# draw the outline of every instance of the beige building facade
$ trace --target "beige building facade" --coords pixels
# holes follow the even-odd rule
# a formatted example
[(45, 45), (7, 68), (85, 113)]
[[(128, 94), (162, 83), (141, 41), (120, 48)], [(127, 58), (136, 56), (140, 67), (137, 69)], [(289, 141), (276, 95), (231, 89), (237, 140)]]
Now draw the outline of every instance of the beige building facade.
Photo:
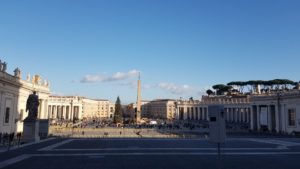
[(114, 114), (114, 104), (112, 104), (107, 100), (98, 100), (88, 99), (84, 99), (83, 102), (83, 117), (86, 118), (99, 118), (108, 119), (112, 119)]
[(23, 131), (23, 120), (28, 116), (28, 112), (26, 112), (26, 104), (28, 96), (34, 92), (32, 91), (36, 91), (39, 98), (39, 102), (40, 102), (39, 106), (38, 119), (48, 119), (48, 99), (50, 94), (49, 83), (48, 81), (44, 80), (38, 75), (31, 77), (28, 74), (27, 77), (24, 81), (21, 76), (21, 70), (18, 68), (15, 69), (13, 75), (7, 73), (6, 64), (5, 62), (5, 68), (2, 62), (1, 64), (0, 75), (0, 133), (4, 133), (21, 132)]
[(48, 109), (49, 119), (56, 120), (67, 120), (71, 121), (76, 120), (80, 120), (84, 118), (90, 119), (91, 118), (95, 118), (112, 119), (114, 114), (114, 105), (113, 105), (107, 100), (103, 100), (89, 99), (84, 97), (74, 96), (50, 96), (49, 99), (49, 107)]
[(274, 131), (278, 132), (289, 133), (300, 132), (300, 90), (291, 90), (293, 91), (285, 92), (273, 93), (261, 95), (255, 95), (251, 97), (251, 107), (252, 111), (251, 118), (251, 129), (256, 130), (260, 130), (264, 128), (270, 131)]
[(240, 96), (203, 96), (201, 101), (197, 100), (186, 100), (188, 101), (178, 100), (176, 103), (176, 120), (185, 120), (208, 121), (208, 106), (213, 105), (224, 105), (225, 119), (228, 124), (241, 124), (247, 126), (254, 131), (267, 131), (285, 133), (296, 133), (300, 132), (300, 90), (298, 89), (289, 91), (268, 93), (266, 94), (256, 94)]
[(177, 103), (177, 112), (176, 119), (181, 120), (189, 120), (208, 121), (208, 106), (217, 104), (222, 105), (224, 106), (225, 112), (225, 116), (226, 122), (239, 123), (249, 123), (250, 121), (250, 109), (249, 98), (245, 97), (227, 97), (223, 96), (219, 97), (213, 97), (203, 96), (201, 101), (199, 100), (186, 100), (188, 101), (179, 100)]
[(195, 120), (204, 121), (208, 119), (207, 106), (208, 105), (203, 104), (198, 100), (178, 100), (176, 103), (176, 114), (175, 116), (177, 120)]
[(77, 119), (82, 119), (83, 115), (83, 110), (82, 105), (84, 97), (72, 96), (51, 96), (49, 97), (48, 106), (48, 118), (52, 120), (68, 120), (72, 121)]
[(142, 104), (142, 115), (145, 117), (151, 118), (158, 119), (172, 120), (176, 118), (176, 104), (175, 106), (176, 100), (168, 99), (158, 99), (156, 100), (151, 101), (147, 102), (144, 102), (144, 104)]

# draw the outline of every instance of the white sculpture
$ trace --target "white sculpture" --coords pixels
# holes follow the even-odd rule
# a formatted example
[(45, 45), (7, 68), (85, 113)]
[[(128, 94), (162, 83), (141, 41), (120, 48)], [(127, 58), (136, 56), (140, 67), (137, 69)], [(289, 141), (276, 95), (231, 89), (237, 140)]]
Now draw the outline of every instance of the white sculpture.
[(27, 77), (26, 79), (29, 83), (30, 79), (30, 74), (27, 74)]

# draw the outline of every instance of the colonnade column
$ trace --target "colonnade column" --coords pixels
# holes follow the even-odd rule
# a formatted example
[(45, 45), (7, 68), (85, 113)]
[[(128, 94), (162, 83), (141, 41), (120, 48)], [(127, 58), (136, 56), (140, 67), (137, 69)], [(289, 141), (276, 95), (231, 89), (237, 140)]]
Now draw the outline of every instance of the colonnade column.
[(271, 113), (272, 108), (271, 110), (271, 105), (268, 105), (267, 107), (268, 117), (267, 122), (268, 120), (268, 130), (271, 131), (272, 131), (272, 111)]
[(257, 107), (257, 112), (256, 110), (257, 114), (257, 130), (260, 130), (261, 129), (260, 120), (260, 114), (261, 108), (259, 105), (255, 107)]
[(48, 119), (51, 119), (52, 108), (51, 105), (48, 105)]

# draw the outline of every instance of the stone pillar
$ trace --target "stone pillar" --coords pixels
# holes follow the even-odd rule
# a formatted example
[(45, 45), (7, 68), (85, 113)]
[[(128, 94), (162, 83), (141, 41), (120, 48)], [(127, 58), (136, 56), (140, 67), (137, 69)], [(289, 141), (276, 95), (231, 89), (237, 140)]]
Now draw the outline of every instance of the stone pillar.
[(67, 106), (64, 106), (64, 119), (68, 120), (67, 119), (67, 117), (66, 119), (67, 115)]
[(249, 123), (249, 117), (250, 119), (249, 112), (249, 108), (245, 108), (245, 118), (246, 116), (245, 121), (247, 123)]
[(56, 111), (57, 109), (57, 119), (60, 119), (61, 113), (61, 107), (59, 106), (58, 105)]
[(239, 108), (239, 114), (240, 114), (239, 118), (239, 122), (241, 122), (242, 124), (243, 120), (243, 115), (244, 111), (243, 113), (243, 108)]
[(52, 115), (51, 113), (52, 119), (56, 119), (56, 106), (54, 105), (52, 105)]
[[(178, 120), (179, 120), (179, 114), (180, 110), (179, 112), (179, 108), (180, 107), (176, 106), (175, 111), (175, 119)], [(145, 112), (144, 108), (142, 106), (142, 116), (144, 116)], [(99, 116), (99, 112), (97, 112), (97, 116)], [(109, 113), (108, 112), (108, 114), (109, 114)]]
[(246, 121), (247, 119), (247, 112), (246, 108), (243, 108), (243, 123), (244, 123), (248, 122)]
[(74, 110), (72, 109), (74, 109), (72, 104), (71, 103), (70, 110), (70, 118), (73, 122), (74, 118), (73, 112)]
[(286, 108), (285, 104), (282, 104), (280, 110), (281, 108), (281, 122), (282, 128), (280, 129), (284, 132), (287, 132), (286, 125), (287, 127), (286, 123), (287, 123), (286, 117), (287, 118), (285, 111), (285, 106)]
[(235, 122), (236, 116), (236, 109), (234, 108), (232, 108), (232, 122), (235, 123), (236, 121)]
[(276, 130), (278, 132), (282, 132), (280, 130), (280, 126), (278, 125), (280, 125), (279, 121), (279, 117), (278, 106), (275, 106), (275, 116)]
[(79, 109), (77, 105), (75, 106), (73, 106), (73, 118), (78, 118), (79, 120)]
[(51, 120), (52, 118), (53, 120), (53, 105), (50, 105), (50, 116), (49, 114)]
[(246, 122), (250, 123), (252, 119), (251, 116), (252, 112), (251, 114), (251, 108), (248, 108), (248, 121)]
[(271, 106), (272, 105), (268, 105), (267, 107), (268, 117), (268, 130), (271, 131), (272, 131), (272, 116), (271, 109), (272, 111)]
[(246, 119), (246, 117), (245, 108), (242, 108), (242, 122), (245, 123)]
[(45, 101), (41, 99), (40, 103), (41, 105), (40, 110), (41, 108), (40, 115), (39, 119), (44, 119), (45, 117), (46, 112), (44, 111), (46, 111), (45, 107), (45, 103), (44, 105)]
[(230, 110), (231, 109), (227, 108), (226, 115), (227, 118), (226, 119), (228, 123), (230, 120)]
[(260, 110), (261, 112), (261, 107), (259, 104), (257, 107), (258, 111), (257, 109), (257, 129), (260, 130), (261, 129), (260, 118), (260, 112), (261, 114)]
[(43, 107), (43, 100), (41, 99), (39, 99), (39, 104), (38, 113), (38, 117), (37, 115), (38, 119), (42, 119), (43, 115), (43, 110), (44, 112)]
[(240, 123), (241, 121), (241, 108), (237, 108), (237, 115), (238, 119), (237, 117), (237, 122)]
[(231, 122), (232, 120), (231, 108), (228, 108), (228, 117), (229, 115), (228, 121)]
[(244, 108), (244, 113), (245, 117), (244, 122), (247, 123), (248, 121), (248, 108)]
[(50, 105), (48, 105), (48, 119), (51, 119), (52, 117), (52, 106)]
[(198, 113), (198, 107), (194, 107), (195, 115), (195, 120), (197, 120), (198, 122), (199, 118), (199, 113), (198, 115), (199, 111)]
[(231, 108), (231, 122), (234, 122), (234, 116), (235, 118), (234, 113), (234, 108)]
[(191, 115), (191, 120), (195, 120), (194, 110), (193, 107), (190, 107)]
[(208, 121), (209, 120), (209, 116), (208, 109), (209, 108), (205, 107), (205, 120)]
[(65, 106), (63, 106), (61, 107), (62, 115), (62, 119), (65, 119), (66, 116), (65, 115), (66, 111), (65, 113)]
[(69, 106), (66, 106), (66, 120), (70, 120), (70, 119), (69, 108), (70, 110)]
[(202, 110), (203, 118), (204, 122), (206, 120), (206, 116), (205, 107), (202, 107), (203, 112)]
[(183, 120), (187, 120), (186, 119), (185, 106), (184, 106), (180, 108), (181, 110), (179, 111), (182, 111), (183, 116)]
[(79, 119), (82, 119), (82, 106), (78, 106), (78, 115)]
[(251, 106), (250, 109), (250, 118), (249, 116), (250, 120), (250, 129), (253, 130), (254, 130), (254, 115), (253, 106)]
[(60, 119), (63, 119), (63, 112), (64, 114), (63, 110), (63, 106), (60, 106)]
[(43, 100), (43, 104), (42, 108), (43, 106), (42, 113), (42, 118), (40, 119), (47, 119), (48, 115), (47, 117), (48, 109), (48, 107), (46, 101), (47, 100)]
[(239, 115), (240, 113), (239, 118), (239, 122), (242, 123), (243, 121), (243, 108), (239, 108)]
[(203, 111), (202, 107), (199, 107), (200, 116), (200, 120), (203, 120)]
[(48, 112), (49, 114), (48, 108), (49, 108), (48, 104), (48, 100), (45, 100), (44, 102), (45, 112), (44, 110), (45, 115), (44, 113), (44, 119), (49, 119), (48, 116), (49, 118)]

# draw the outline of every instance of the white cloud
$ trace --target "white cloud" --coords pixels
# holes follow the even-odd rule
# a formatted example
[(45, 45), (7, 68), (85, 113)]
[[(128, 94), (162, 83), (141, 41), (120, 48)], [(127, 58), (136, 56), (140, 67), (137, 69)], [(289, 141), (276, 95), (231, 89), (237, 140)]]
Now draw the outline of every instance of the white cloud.
[(149, 89), (153, 88), (153, 86), (149, 84), (142, 85), (142, 88), (145, 89)]
[(168, 83), (162, 82), (164, 83), (159, 83), (157, 86), (162, 89), (170, 92), (173, 94), (179, 95), (187, 93), (192, 91), (193, 89), (188, 85), (177, 85), (172, 83)]
[(127, 79), (131, 78), (136, 77), (139, 75), (139, 71), (134, 69), (127, 72), (117, 72), (110, 76), (106, 76), (101, 74), (95, 75), (89, 75), (89, 74), (84, 76), (82, 80), (79, 82), (84, 83), (102, 82), (107, 82), (118, 81)]
[[(133, 81), (129, 82), (119, 83), (119, 85), (124, 86), (128, 86), (133, 89), (137, 89), (137, 81)], [(150, 89), (156, 87), (156, 86), (148, 84), (143, 84), (142, 82), (141, 87), (143, 89)]]
[(124, 86), (128, 86), (133, 89), (137, 88), (137, 83), (134, 81), (129, 82), (119, 83), (119, 85)]

